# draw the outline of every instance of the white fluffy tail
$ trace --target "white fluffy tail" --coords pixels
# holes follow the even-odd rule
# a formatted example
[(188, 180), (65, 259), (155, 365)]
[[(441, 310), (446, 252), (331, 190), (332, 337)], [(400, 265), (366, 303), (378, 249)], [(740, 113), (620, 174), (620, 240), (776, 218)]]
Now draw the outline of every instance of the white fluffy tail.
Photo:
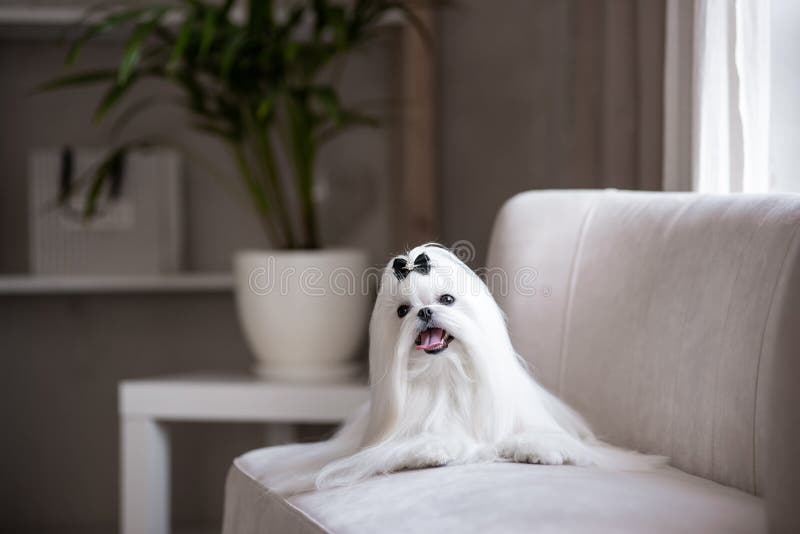
[(584, 440), (594, 440), (595, 437), (589, 426), (581, 416), (564, 402), (534, 381), (531, 381), (537, 389), (545, 408), (555, 420), (561, 428), (571, 435)]
[(295, 444), (268, 448), (270, 454), (268, 458), (262, 456), (261, 461), (266, 460), (271, 467), (271, 471), (267, 483), (271, 490), (282, 495), (287, 496), (316, 489), (317, 476), (323, 467), (336, 459), (353, 454), (351, 445), (335, 440), (304, 444)]
[(281, 467), (269, 482), (270, 488), (283, 495), (289, 495), (317, 489), (319, 476), (326, 466), (340, 459), (351, 457), (359, 450), (366, 425), (369, 411), (369, 404), (365, 403), (351, 416), (339, 430), (334, 437), (327, 441), (300, 445), (289, 445), (271, 448), (271, 463)]

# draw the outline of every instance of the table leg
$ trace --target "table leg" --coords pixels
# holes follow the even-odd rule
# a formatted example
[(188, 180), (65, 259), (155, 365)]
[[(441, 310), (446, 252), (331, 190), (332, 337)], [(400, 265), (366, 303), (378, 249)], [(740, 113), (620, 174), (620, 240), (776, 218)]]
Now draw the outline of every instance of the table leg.
[(123, 417), (120, 424), (121, 470), (121, 534), (168, 534), (170, 527), (170, 447), (167, 429), (155, 419), (139, 416)]

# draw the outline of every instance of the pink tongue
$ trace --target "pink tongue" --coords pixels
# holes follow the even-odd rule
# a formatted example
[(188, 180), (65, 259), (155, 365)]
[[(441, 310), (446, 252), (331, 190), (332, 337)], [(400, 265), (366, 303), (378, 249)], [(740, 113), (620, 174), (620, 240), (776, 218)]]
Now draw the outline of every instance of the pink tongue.
[(445, 332), (440, 328), (432, 328), (422, 332), (420, 335), (420, 342), (416, 347), (417, 350), (430, 350), (438, 347), (442, 345)]

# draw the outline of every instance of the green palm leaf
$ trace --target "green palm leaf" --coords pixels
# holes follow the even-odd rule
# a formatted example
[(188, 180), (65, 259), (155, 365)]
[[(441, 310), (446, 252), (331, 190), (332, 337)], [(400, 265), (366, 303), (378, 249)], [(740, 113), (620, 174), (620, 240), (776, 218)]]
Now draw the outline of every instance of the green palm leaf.
[(140, 18), (143, 14), (148, 12), (151, 8), (137, 8), (123, 11), (110, 15), (97, 24), (93, 24), (84, 32), (82, 36), (75, 40), (67, 54), (66, 63), (69, 66), (75, 62), (83, 46), (89, 41), (126, 23)]
[(148, 18), (144, 23), (138, 24), (128, 40), (124, 51), (118, 74), (118, 83), (123, 86), (128, 82), (139, 63), (142, 55), (142, 49), (145, 42), (159, 24), (161, 19), (169, 10), (166, 6), (153, 10)]
[(93, 118), (94, 122), (100, 122), (132, 87), (138, 76), (134, 75), (127, 79), (127, 81), (123, 83), (116, 83), (110, 87), (103, 97), (96, 109)]

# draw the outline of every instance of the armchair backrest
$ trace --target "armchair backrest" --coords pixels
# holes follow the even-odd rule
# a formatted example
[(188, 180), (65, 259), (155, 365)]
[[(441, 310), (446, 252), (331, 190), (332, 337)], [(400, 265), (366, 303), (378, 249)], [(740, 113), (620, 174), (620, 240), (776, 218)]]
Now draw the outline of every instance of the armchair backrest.
[[(514, 344), (541, 382), (585, 415), (599, 436), (614, 443), (670, 456), (673, 464), (686, 471), (757, 495), (784, 490), (797, 497), (797, 477), (781, 472), (798, 468), (800, 385), (800, 195), (712, 195), (610, 191), (545, 191), (523, 193), (509, 200), (497, 216), (491, 241), (487, 277), (501, 306), (507, 314)], [(501, 269), (509, 282), (505, 291), (494, 284)]]

